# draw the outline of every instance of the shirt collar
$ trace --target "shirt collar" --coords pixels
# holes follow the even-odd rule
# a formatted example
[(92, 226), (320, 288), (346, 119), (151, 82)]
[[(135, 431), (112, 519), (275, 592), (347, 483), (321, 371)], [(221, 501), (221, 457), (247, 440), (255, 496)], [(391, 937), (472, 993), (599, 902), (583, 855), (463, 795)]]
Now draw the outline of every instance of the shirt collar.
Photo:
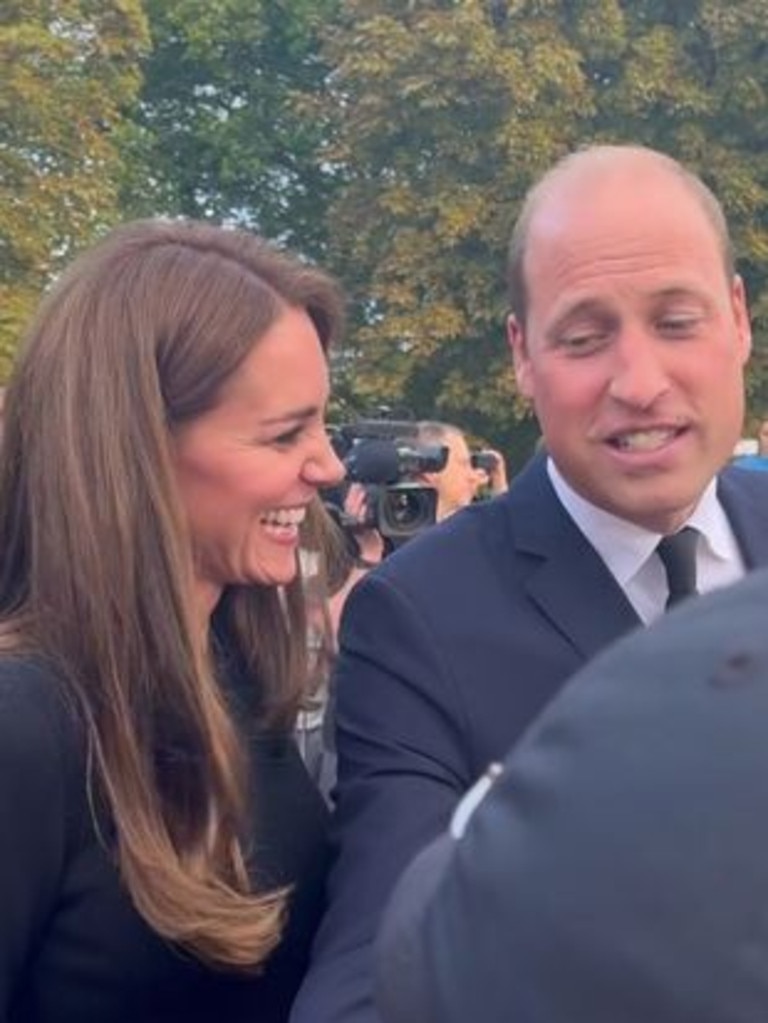
[[(596, 506), (577, 493), (564, 479), (550, 456), (547, 461), (548, 475), (558, 497), (568, 513), (610, 570), (621, 586), (631, 580), (654, 551), (662, 535), (620, 518)], [(717, 495), (717, 481), (713, 478), (705, 489), (696, 507), (684, 525), (691, 525), (701, 533), (710, 552), (716, 558), (725, 561), (731, 557), (734, 541), (728, 520)]]

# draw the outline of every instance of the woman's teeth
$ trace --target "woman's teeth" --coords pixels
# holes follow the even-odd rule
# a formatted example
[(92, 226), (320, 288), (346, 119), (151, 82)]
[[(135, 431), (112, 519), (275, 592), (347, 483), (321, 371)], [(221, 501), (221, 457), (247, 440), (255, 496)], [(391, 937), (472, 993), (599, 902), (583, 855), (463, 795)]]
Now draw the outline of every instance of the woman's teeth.
[(302, 508), (284, 509), (280, 509), (268, 512), (261, 516), (261, 521), (268, 525), (285, 528), (292, 527), (299, 527), (304, 520), (306, 515), (306, 508)]

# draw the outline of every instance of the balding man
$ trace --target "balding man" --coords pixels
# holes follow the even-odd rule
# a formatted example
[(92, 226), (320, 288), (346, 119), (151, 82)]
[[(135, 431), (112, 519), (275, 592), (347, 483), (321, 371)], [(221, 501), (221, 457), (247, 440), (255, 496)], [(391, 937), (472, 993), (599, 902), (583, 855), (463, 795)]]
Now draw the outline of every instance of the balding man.
[(421, 421), (418, 425), (418, 444), (444, 446), (447, 450), (446, 465), (438, 472), (422, 473), (418, 480), (435, 490), (437, 502), (436, 506), (435, 521), (439, 522), (472, 503), (482, 483), (482, 478), (472, 464), (472, 457), (468, 443), (463, 431), (451, 424), (435, 421)]
[(330, 881), (330, 906), (316, 944), (313, 966), (295, 1008), (294, 1020), (306, 1023), (378, 1020), (372, 997), (372, 942), (391, 888), (412, 856), (445, 827), (459, 798), (493, 760), (501, 759), (574, 672), (618, 637), (661, 616), (669, 602), (731, 583), (757, 564), (768, 563), (768, 478), (736, 469), (722, 471), (741, 433), (744, 408), (743, 372), (751, 341), (744, 287), (734, 270), (727, 228), (718, 202), (701, 181), (664, 154), (637, 147), (597, 147), (568, 156), (539, 182), (525, 201), (511, 244), (509, 279), (513, 310), (508, 330), (520, 392), (534, 404), (546, 448), (500, 498), (460, 512), (401, 550), (363, 580), (346, 605), (337, 675), (339, 779), (336, 825), (337, 855)]

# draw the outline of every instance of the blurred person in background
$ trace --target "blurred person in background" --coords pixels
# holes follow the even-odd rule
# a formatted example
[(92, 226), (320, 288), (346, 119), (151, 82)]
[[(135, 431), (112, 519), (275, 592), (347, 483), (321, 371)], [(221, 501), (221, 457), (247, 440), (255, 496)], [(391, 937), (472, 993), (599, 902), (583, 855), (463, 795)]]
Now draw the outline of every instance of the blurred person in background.
[(768, 470), (768, 416), (764, 415), (758, 428), (757, 439), (757, 449), (754, 453), (742, 455), (734, 459), (732, 464), (740, 468), (760, 471), (764, 471)]
[(447, 459), (444, 467), (441, 471), (423, 473), (418, 477), (418, 481), (435, 489), (437, 497), (435, 520), (440, 522), (461, 508), (465, 507), (473, 501), (478, 491), (480, 481), (471, 461), (471, 452), (463, 431), (453, 425), (435, 421), (419, 421), (418, 426), (418, 443), (425, 445), (440, 445), (447, 448)]
[(323, 523), (317, 490), (338, 482), (343, 469), (329, 444), (323, 421), (329, 386), (326, 351), (341, 327), (342, 299), (332, 279), (246, 233), (190, 222), (146, 221), (120, 228), (74, 263), (43, 302), (20, 354), (7, 394), (0, 485), (0, 1019), (23, 1023), (286, 1020), (322, 905), (327, 812), (298, 755), (292, 731), (307, 679), (306, 613), (297, 556), (300, 541), (319, 550)]

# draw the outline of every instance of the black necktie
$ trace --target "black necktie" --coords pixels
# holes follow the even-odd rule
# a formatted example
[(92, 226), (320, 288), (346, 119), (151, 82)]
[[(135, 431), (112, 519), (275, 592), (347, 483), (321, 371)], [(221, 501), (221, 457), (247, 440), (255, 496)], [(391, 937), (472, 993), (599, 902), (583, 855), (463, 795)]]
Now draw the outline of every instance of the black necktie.
[(697, 593), (696, 582), (696, 551), (699, 533), (693, 527), (685, 527), (678, 532), (662, 538), (656, 548), (666, 571), (668, 585), (667, 610), (687, 597)]

